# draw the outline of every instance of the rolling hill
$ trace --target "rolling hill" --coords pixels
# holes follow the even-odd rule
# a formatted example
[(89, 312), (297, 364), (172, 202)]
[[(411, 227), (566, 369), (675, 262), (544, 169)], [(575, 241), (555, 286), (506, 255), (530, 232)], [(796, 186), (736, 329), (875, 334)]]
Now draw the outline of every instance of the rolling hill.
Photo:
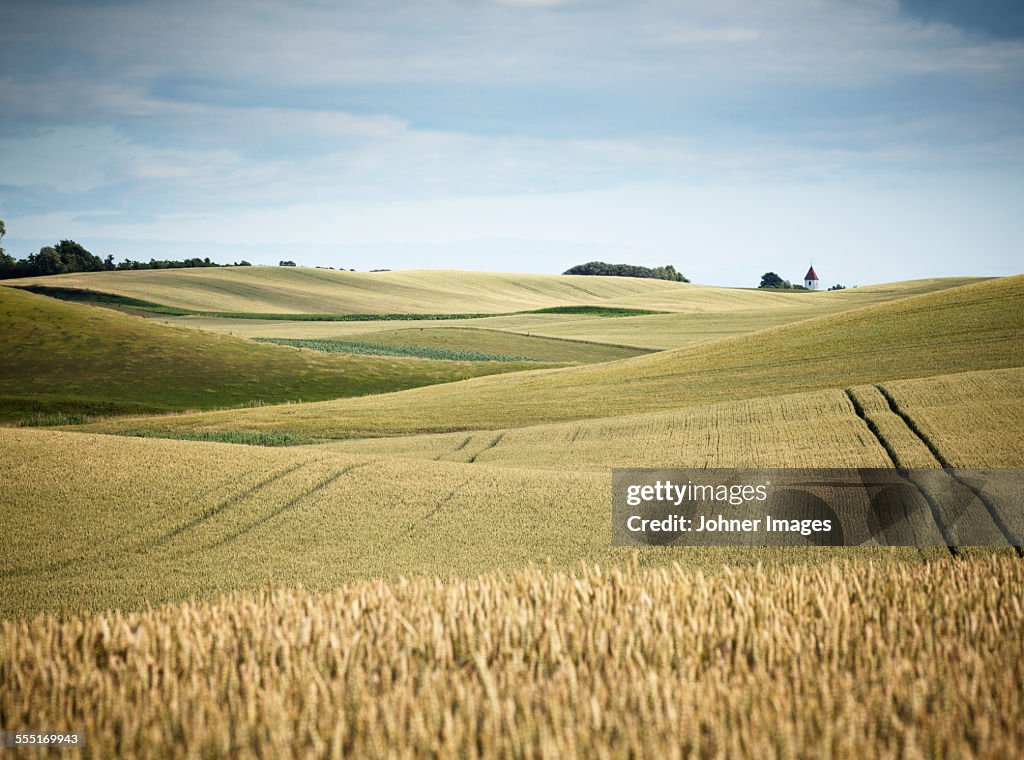
[[(894, 465), (879, 442), (857, 413), (845, 388), (731, 401), (685, 409), (493, 430), (337, 441), (316, 446), (317, 451), (543, 469), (604, 472), (615, 467), (737, 467), (760, 466), (789, 467), (888, 467)], [(1024, 367), (887, 382), (880, 384), (952, 467), (1024, 467)], [(935, 467), (940, 464), (912, 430), (897, 418), (887, 427), (884, 419), (893, 417), (887, 402), (874, 386), (855, 386), (850, 389), (867, 410), (867, 416), (890, 432), (903, 467)], [(863, 402), (874, 394), (875, 404)]]
[[(12, 548), (0, 561), (0, 614), (23, 615), (61, 605), (94, 609), (212, 596), (226, 589), (257, 589), (268, 581), (322, 590), (359, 577), (419, 574), (468, 575), (548, 560), (563, 568), (583, 562), (620, 564), (630, 552), (608, 544), (608, 468), (622, 466), (1020, 467), (1024, 424), (1024, 276), (930, 292), (694, 346), (595, 365), (525, 372), (352, 399), (101, 421), (66, 431), (0, 427), (0, 440), (9, 466), (0, 471), (0, 488), (10, 506), (0, 517)], [(105, 399), (137, 382), (139, 400), (177, 391), (170, 366), (196, 381), (229, 361), (238, 373), (299, 357), (317, 379), (327, 375), (332, 357), (180, 329), (113, 312), (0, 289), (5, 317), (12, 324), (22, 388), (33, 378), (110, 377), (115, 367), (123, 377), (96, 392)], [(639, 563), (709, 568), (754, 562), (797, 563), (830, 559), (835, 552), (810, 548), (754, 549), (747, 547), (695, 552), (675, 547), (640, 552)], [(98, 435), (88, 431), (237, 440), (247, 434), (348, 440), (286, 449)], [(864, 547), (843, 554), (897, 560), (949, 556), (944, 547), (917, 550)], [(1003, 525), (982, 515), (996, 544), (1010, 531), (1024, 533), (1019, 515), (1007, 515)], [(295, 364), (281, 364), (283, 378), (297, 372)], [(33, 357), (30, 345), (52, 349)], [(381, 337), (405, 338), (393, 328)]]
[(328, 438), (372, 437), (434, 432), (505, 428), (696, 406), (716, 402), (974, 370), (1024, 366), (1024, 275), (929, 293), (721, 340), (600, 365), (485, 378), (382, 396), (279, 408), (270, 407), (179, 416), (164, 419), (112, 421), (87, 428), (101, 433), (142, 427), (167, 432), (215, 430), (287, 431)]
[(228, 267), (83, 273), (5, 281), (9, 285), (85, 289), (183, 309), (209, 312), (271, 314), (382, 314), (503, 313), (562, 306), (595, 305), (703, 313), (725, 313), (774, 309), (805, 310), (806, 315), (886, 300), (968, 282), (969, 278), (924, 280), (829, 293), (809, 293), (713, 287), (639, 278), (494, 273), (469, 271), (411, 270), (366, 273), (295, 267)]
[[(629, 557), (629, 550), (609, 545), (609, 468), (614, 466), (891, 467), (891, 448), (913, 466), (939, 468), (916, 433), (884, 404), (866, 404), (866, 420), (841, 388), (648, 414), (470, 434), (429, 435), (280, 449), (174, 440), (151, 440), (50, 430), (0, 428), (0, 441), (9, 465), (0, 471), (0, 489), (9, 505), (0, 515), (9, 550), (0, 559), (0, 615), (27, 614), (61, 605), (94, 609), (209, 596), (225, 589), (256, 589), (268, 581), (322, 590), (355, 578), (406, 574), (468, 575), (550, 560), (562, 568), (584, 563), (616, 564)], [(885, 382), (882, 387), (945, 458), (958, 466), (1023, 467), (1024, 368)], [(640, 562), (712, 569), (723, 565), (820, 561), (836, 556), (835, 551), (792, 548), (660, 549), (641, 552)], [(900, 559), (949, 556), (945, 549), (863, 549), (842, 549), (843, 556)], [(1024, 536), (1024, 518), (1020, 512), (1006, 516), (1008, 528)], [(975, 399), (959, 405), (961, 417), (946, 414), (950, 397)], [(864, 386), (851, 389), (862, 400), (878, 389)], [(869, 420), (885, 433), (884, 441), (869, 427)]]
[(0, 313), (4, 326), (0, 336), (0, 418), (17, 419), (45, 414), (141, 413), (321, 399), (386, 392), (434, 382), (447, 382), (477, 375), (537, 367), (531, 362), (461, 362), (322, 354), (165, 325), (103, 308), (69, 303), (0, 286)]
[(375, 335), (406, 328), (417, 330), (495, 330), (530, 337), (543, 337), (639, 347), (650, 350), (676, 348), (786, 324), (964, 284), (962, 279), (949, 279), (897, 284), (891, 288), (861, 288), (848, 296), (844, 293), (784, 295), (780, 300), (775, 293), (714, 288), (687, 291), (687, 300), (678, 300), (672, 305), (679, 310), (667, 313), (609, 318), (584, 314), (526, 313), (460, 320), (427, 320), (411, 322), (373, 321), (348, 322), (275, 320), (198, 316), (154, 316), (166, 323), (250, 337), (317, 339), (376, 340)]
[(185, 309), (203, 311), (289, 314), (402, 313), (496, 313), (565, 305), (595, 304), (685, 287), (679, 283), (646, 279), (611, 277), (582, 277), (433, 270), (417, 270), (366, 273), (296, 267), (227, 267), (215, 268), (84, 273), (7, 281), (14, 286), (34, 285), (88, 289)]

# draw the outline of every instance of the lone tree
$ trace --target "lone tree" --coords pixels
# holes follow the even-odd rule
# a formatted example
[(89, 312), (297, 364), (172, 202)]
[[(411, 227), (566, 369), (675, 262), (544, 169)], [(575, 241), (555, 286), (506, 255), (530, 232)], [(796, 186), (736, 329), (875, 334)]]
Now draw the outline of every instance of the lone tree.
[(769, 271), (764, 274), (758, 287), (761, 288), (781, 288), (785, 287), (785, 282), (779, 275), (774, 272)]

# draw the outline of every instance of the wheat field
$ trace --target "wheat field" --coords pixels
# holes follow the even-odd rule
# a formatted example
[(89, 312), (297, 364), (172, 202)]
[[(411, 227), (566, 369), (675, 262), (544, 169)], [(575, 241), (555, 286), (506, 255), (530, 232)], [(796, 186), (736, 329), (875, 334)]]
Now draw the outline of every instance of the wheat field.
[[(270, 573), (280, 582), (322, 590), (360, 577), (411, 574), (468, 575), (548, 561), (563, 569), (579, 561), (620, 564), (625, 550), (610, 545), (608, 500), (611, 467), (892, 467), (888, 446), (895, 449), (904, 466), (938, 467), (942, 464), (905, 420), (892, 412), (877, 387), (849, 388), (865, 416), (861, 419), (849, 394), (841, 389), (727, 403), (674, 411), (504, 430), (352, 441), (284, 449), (9, 428), (0, 431), (8, 466), (0, 471), (0, 489), (9, 508), (0, 513), (0, 529), (8, 539), (9, 553), (0, 559), (0, 615), (25, 615), (49, 609), (135, 608), (146, 602), (208, 597), (225, 589), (259, 587)], [(988, 371), (883, 384), (913, 426), (926, 431), (939, 457), (963, 467), (1024, 467), (1024, 448), (1018, 444), (1024, 416), (1024, 369)], [(642, 552), (642, 563), (672, 562), (709, 572), (728, 564), (815, 562), (835, 555), (827, 551), (764, 549), (698, 550), (663, 548)], [(963, 406), (982, 448), (948, 430), (941, 416), (949, 395), (977, 397)], [(842, 553), (888, 559), (939, 557), (946, 551), (865, 548)], [(1006, 516), (1011, 530), (1024, 535), (1018, 514)], [(46, 465), (56, 458), (64, 464), (59, 473)]]
[(368, 314), (391, 313), (429, 314), (436, 313), (496, 313), (565, 305), (599, 304), (657, 292), (683, 288), (683, 284), (660, 280), (614, 277), (589, 277), (434, 270), (410, 270), (367, 273), (325, 269), (258, 266), (191, 269), (84, 273), (14, 280), (10, 284), (82, 288), (139, 299), (167, 306), (200, 311), (286, 314), (291, 313)]
[(314, 449), (354, 454), (560, 471), (589, 471), (605, 474), (611, 467), (801, 467), (890, 466), (890, 462), (872, 434), (855, 415), (849, 400), (840, 389), (707, 405), (696, 408), (526, 427), (388, 438), (358, 439), (321, 444)]
[(60, 750), (68, 757), (638, 757), (712, 758), (717, 757), (1014, 758), (1024, 744), (1024, 609), (1024, 566), (1019, 560), (989, 558), (916, 564), (837, 563), (778, 571), (752, 567), (709, 576), (673, 567), (657, 569), (584, 567), (571, 574), (532, 568), (462, 580), (412, 579), (356, 581), (321, 596), (297, 589), (225, 596), (209, 601), (139, 611), (0, 622), (0, 711), (7, 729), (79, 730), (87, 736), (84, 750)]
[[(7, 508), (0, 513), (0, 529), (7, 538), (7, 551), (0, 558), (0, 617), (26, 616), (49, 610), (137, 609), (153, 603), (212, 597), (227, 589), (258, 589), (270, 575), (282, 585), (324, 590), (358, 578), (429, 574), (466, 577), (498, 569), (513, 570), (533, 561), (568, 568), (579, 562), (621, 564), (630, 550), (610, 545), (609, 472), (534, 469), (469, 463), (439, 462), (200, 442), (128, 438), (18, 429), (0, 429), (0, 442), (12, 466), (0, 470), (0, 486)], [(661, 547), (641, 554), (643, 564), (677, 561), (683, 566), (713, 572), (727, 564), (818, 562), (834, 556), (824, 549), (748, 549), (694, 550)], [(945, 551), (866, 548), (847, 554), (897, 560), (941, 556)], [(884, 452), (865, 435), (864, 460), (883, 462)], [(45, 464), (56, 457), (64, 464), (61, 473), (48, 473)], [(851, 440), (845, 454), (852, 459), (857, 445)]]
[[(942, 288), (930, 282), (860, 294), (735, 294), (735, 302), (714, 315), (692, 300), (687, 313), (599, 320), (632, 335), (732, 327), (747, 334), (660, 353), (565, 369), (544, 369), (356, 399), (203, 413), (111, 419), (63, 430), (0, 427), (0, 533), (0, 728), (84, 731), (87, 746), (67, 756), (198, 757), (1013, 757), (1024, 747), (1024, 568), (1007, 541), (1024, 534), (1024, 511), (984, 519), (994, 548), (648, 547), (638, 550), (611, 546), (609, 504), (611, 467), (1024, 467), (1024, 277)], [(456, 338), (560, 350), (555, 344), (423, 324), (437, 345)], [(143, 434), (261, 441), (336, 440), (286, 449), (136, 436)], [(83, 344), (62, 327), (62, 343), (45, 360), (83, 361)], [(103, 323), (172, 329), (93, 307), (75, 307)], [(493, 320), (548, 319), (571, 330), (586, 324), (567, 315), (521, 315)], [(403, 342), (403, 331), (362, 328), (350, 334)], [(670, 287), (608, 297), (675, 299)], [(124, 335), (96, 329), (97, 345), (129, 346)], [(186, 338), (254, 343), (177, 329)], [(194, 351), (181, 361), (218, 360)]]
[[(340, 441), (315, 446), (320, 451), (544, 469), (602, 472), (614, 467), (887, 467), (895, 465), (860, 418), (843, 388), (823, 391), (758, 398), (662, 412), (507, 429)], [(1024, 367), (954, 374), (885, 383), (881, 386), (892, 395), (939, 450), (949, 466), (961, 467), (1024, 467)], [(889, 409), (886, 399), (875, 386), (856, 386), (850, 389), (873, 422), (879, 425), (900, 456), (899, 467), (936, 467), (940, 464), (917, 435)]]
[(78, 273), (7, 281), (13, 285), (77, 288), (113, 294), (182, 309), (217, 312), (292, 314), (469, 313), (502, 313), (557, 306), (599, 305), (672, 311), (725, 312), (787, 308), (803, 310), (842, 308), (843, 301), (862, 305), (976, 281), (984, 278), (942, 278), (859, 288), (839, 293), (807, 293), (724, 288), (636, 278), (431, 270), (364, 272), (296, 267), (237, 267)]
[(479, 378), (382, 396), (307, 404), (300, 407), (271, 407), (158, 418), (115, 420), (82, 428), (100, 433), (142, 428), (164, 431), (238, 429), (260, 431), (286, 430), (319, 438), (350, 438), (502, 428), (693, 407), (717, 402), (977, 370), (1024, 366), (1024, 275), (973, 284), (808, 320), (709, 343), (597, 365), (517, 373), (500, 377)]

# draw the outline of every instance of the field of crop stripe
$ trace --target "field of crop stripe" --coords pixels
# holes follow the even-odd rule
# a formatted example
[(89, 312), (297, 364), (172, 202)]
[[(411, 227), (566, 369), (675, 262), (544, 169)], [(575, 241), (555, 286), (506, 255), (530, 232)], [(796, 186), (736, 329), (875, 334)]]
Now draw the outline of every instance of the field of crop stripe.
[(642, 346), (624, 344), (570, 337), (550, 336), (529, 332), (524, 329), (500, 328), (495, 328), (472, 326), (459, 328), (468, 331), (502, 333), (540, 339), (553, 342), (588, 345), (637, 350), (646, 353), (654, 353), (652, 349)]

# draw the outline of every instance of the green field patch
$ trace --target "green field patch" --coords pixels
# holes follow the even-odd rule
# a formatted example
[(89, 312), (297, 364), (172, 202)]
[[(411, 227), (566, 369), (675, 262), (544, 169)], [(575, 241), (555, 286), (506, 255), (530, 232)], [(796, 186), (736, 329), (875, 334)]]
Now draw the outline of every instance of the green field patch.
[(290, 346), (328, 353), (338, 353), (377, 356), (397, 356), (455, 361), (493, 361), (504, 362), (541, 361), (527, 357), (487, 353), (471, 350), (407, 344), (329, 340), (274, 338), (256, 338), (258, 342)]
[(46, 412), (32, 412), (18, 419), (17, 424), (23, 427), (48, 427), (80, 425), (96, 421), (96, 418), (84, 413)]
[[(142, 415), (166, 412), (167, 408), (141, 402), (121, 401), (108, 401), (101, 399), (79, 397), (12, 395), (0, 395), (0, 422), (25, 427), (48, 427), (91, 423), (111, 416)], [(0, 385), (4, 378), (0, 372)]]
[(496, 330), (478, 326), (434, 326), (419, 327), (406, 326), (396, 329), (333, 335), (273, 335), (264, 337), (338, 340), (365, 343), (371, 343), (474, 352), (485, 355), (522, 357), (530, 360), (563, 364), (590, 364), (617, 360), (645, 354), (647, 350), (633, 347), (525, 334), (521, 331)]
[(317, 443), (318, 439), (286, 432), (268, 431), (218, 430), (175, 432), (169, 433), (146, 430), (132, 430), (121, 434), (130, 437), (170, 439), (238, 444), (271, 447), (306, 445)]
[(652, 315), (670, 313), (665, 311), (646, 309), (618, 307), (594, 306), (581, 305), (579, 306), (558, 306), (538, 309), (522, 312), (516, 312), (516, 314), (563, 314), (580, 315), (607, 318)]

